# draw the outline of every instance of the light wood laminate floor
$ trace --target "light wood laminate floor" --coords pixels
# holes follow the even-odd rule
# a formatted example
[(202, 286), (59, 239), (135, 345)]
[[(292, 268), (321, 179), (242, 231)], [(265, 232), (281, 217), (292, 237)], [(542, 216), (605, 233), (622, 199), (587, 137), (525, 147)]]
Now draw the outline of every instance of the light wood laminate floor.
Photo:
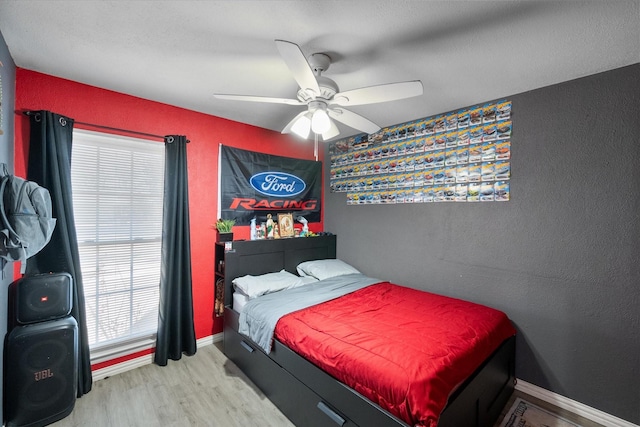
[(228, 360), (216, 345), (208, 345), (199, 348), (194, 356), (183, 356), (180, 361), (169, 360), (167, 367), (160, 367), (154, 364), (145, 366), (94, 382), (91, 392), (77, 399), (73, 413), (52, 425), (56, 427), (96, 427), (173, 426), (177, 427), (196, 426), (246, 427), (251, 426), (278, 427), (293, 427), (292, 423), (262, 394), (232, 362)]
[[(179, 361), (170, 361), (167, 367), (148, 365), (95, 382), (91, 392), (77, 400), (73, 412), (67, 417), (53, 424), (54, 427), (95, 427), (178, 426), (182, 427), (193, 426), (232, 427), (236, 426), (295, 427), (235, 365), (224, 356), (219, 343), (198, 348), (197, 353), (190, 357), (185, 356)], [(574, 414), (562, 412), (561, 416), (587, 427), (603, 427), (598, 424), (582, 419)], [(549, 405), (516, 391), (510, 402), (505, 407), (506, 412), (517, 395), (535, 404), (553, 410)]]

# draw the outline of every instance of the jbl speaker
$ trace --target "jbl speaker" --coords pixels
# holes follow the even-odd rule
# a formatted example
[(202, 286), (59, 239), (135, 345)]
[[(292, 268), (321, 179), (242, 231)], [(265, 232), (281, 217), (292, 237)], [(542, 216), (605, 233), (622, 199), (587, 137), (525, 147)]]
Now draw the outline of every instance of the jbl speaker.
[(72, 411), (75, 404), (77, 384), (78, 348), (78, 324), (72, 316), (60, 319), (16, 327), (9, 333), (5, 344), (4, 395), (4, 411), (7, 427), (27, 426), (31, 427), (44, 426), (67, 416)]
[(70, 314), (72, 307), (72, 279), (69, 273), (57, 273), (53, 274), (41, 274), (24, 277), (13, 282), (9, 287), (9, 324), (25, 325), (65, 317)]

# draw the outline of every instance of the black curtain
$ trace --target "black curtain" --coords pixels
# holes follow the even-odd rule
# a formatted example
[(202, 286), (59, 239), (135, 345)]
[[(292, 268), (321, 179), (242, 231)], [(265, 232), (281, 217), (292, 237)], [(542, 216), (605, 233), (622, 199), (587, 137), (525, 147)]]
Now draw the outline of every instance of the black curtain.
[(57, 219), (57, 223), (49, 243), (38, 253), (28, 259), (26, 273), (31, 274), (54, 272), (67, 272), (73, 277), (73, 299), (72, 316), (76, 319), (79, 329), (79, 356), (77, 396), (80, 397), (90, 391), (92, 386), (92, 379), (85, 311), (84, 293), (77, 241), (72, 199), (71, 176), (71, 161), (73, 120), (48, 111), (29, 112), (30, 120), (30, 141), (27, 174), (27, 179), (36, 182), (50, 191), (53, 217)]
[(196, 353), (196, 344), (193, 317), (192, 281), (191, 260), (188, 186), (186, 136), (171, 135), (165, 137), (165, 161), (162, 248), (159, 315), (157, 339), (154, 362), (161, 366), (167, 365), (168, 359), (179, 360), (183, 354), (192, 355)]

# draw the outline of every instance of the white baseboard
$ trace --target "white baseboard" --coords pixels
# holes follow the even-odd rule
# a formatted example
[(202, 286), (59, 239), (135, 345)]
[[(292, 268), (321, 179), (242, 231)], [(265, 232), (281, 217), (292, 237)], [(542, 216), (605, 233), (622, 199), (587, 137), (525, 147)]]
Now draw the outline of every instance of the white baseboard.
[[(92, 371), (93, 382), (137, 368), (153, 363), (154, 353), (142, 356), (100, 369)], [(197, 347), (201, 347), (212, 344), (219, 341), (222, 341), (223, 336), (222, 332), (214, 335), (209, 336), (198, 339), (196, 343)]]
[(581, 403), (519, 379), (517, 379), (515, 389), (521, 392), (549, 403), (559, 408), (569, 411), (599, 424), (609, 427), (640, 427), (637, 425)]

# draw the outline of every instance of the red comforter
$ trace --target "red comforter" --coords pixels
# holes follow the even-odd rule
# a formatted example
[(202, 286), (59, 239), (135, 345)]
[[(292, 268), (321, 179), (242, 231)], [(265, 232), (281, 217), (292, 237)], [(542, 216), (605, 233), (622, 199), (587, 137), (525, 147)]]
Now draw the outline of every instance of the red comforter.
[(289, 314), (281, 318), (276, 325), (275, 337), (289, 347), (332, 375), (412, 426), (435, 427), (451, 392), (480, 366), (505, 339), (516, 333), (506, 314), (489, 307), (383, 282), (370, 286), (336, 299)]

